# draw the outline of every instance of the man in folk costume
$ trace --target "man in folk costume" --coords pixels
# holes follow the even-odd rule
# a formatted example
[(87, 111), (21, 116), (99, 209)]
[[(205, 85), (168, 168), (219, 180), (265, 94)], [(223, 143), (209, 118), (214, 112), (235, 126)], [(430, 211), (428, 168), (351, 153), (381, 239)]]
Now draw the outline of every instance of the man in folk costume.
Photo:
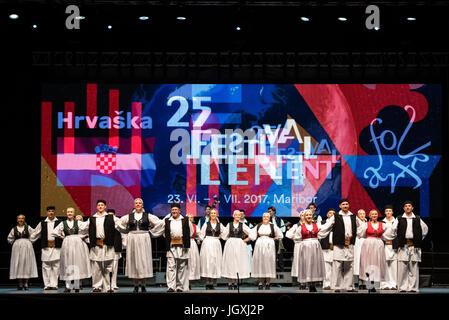
[[(122, 256), (123, 243), (122, 238), (120, 231), (116, 230), (115, 229), (114, 245), (114, 249), (115, 253), (112, 270), (112, 289), (114, 290), (118, 290), (117, 281), (118, 269), (119, 261)], [(108, 208), (107, 213), (111, 215), (116, 216), (115, 210), (113, 209), (109, 209)]]
[(171, 217), (165, 220), (165, 233), (164, 231), (167, 251), (167, 268), (166, 275), (168, 290), (168, 292), (182, 292), (188, 289), (189, 275), (188, 262), (190, 243), (190, 239), (194, 232), (193, 227), (189, 220), (181, 216), (181, 208), (179, 203), (173, 203), (171, 206)]
[(413, 213), (413, 209), (414, 209), (412, 201), (406, 200), (403, 206), (404, 211), (403, 215), (398, 217), (396, 221), (391, 228), (386, 231), (386, 240), (392, 240), (396, 236), (398, 243), (398, 289), (402, 292), (419, 292), (419, 262), (421, 262), (421, 247), (422, 241), (428, 232), (428, 226), (423, 222), (421, 218)]
[[(323, 290), (327, 290), (331, 289), (332, 270), (333, 260), (333, 239), (331, 231), (326, 237), (320, 240), (321, 245), (325, 264), (325, 277), (323, 281)], [(336, 210), (333, 208), (329, 208), (327, 214), (327, 219), (329, 219), (336, 214)]]
[(119, 219), (111, 215), (106, 213), (106, 201), (102, 200), (97, 200), (97, 212), (87, 220), (89, 238), (90, 254), (89, 256), (91, 261), (92, 269), (92, 282), (93, 292), (112, 292), (110, 279), (113, 271), (113, 266), (116, 249), (114, 248), (116, 235), (115, 222)]
[[(276, 250), (276, 258), (279, 270), (279, 271), (283, 272), (284, 270), (284, 261), (283, 256), (285, 249), (284, 245), (283, 244), (282, 238), (275, 240)], [(277, 226), (282, 232), (284, 234), (286, 231), (286, 225), (284, 220), (276, 216), (276, 209), (273, 205), (268, 208), (268, 212), (270, 215), (270, 222)]]
[(49, 206), (46, 208), (47, 218), (39, 223), (31, 237), (31, 241), (33, 242), (39, 238), (41, 239), (41, 246), (42, 250), (41, 254), (42, 266), (42, 275), (44, 283), (44, 290), (57, 290), (58, 286), (58, 282), (60, 262), (60, 250), (62, 243), (62, 239), (51, 236), (54, 229), (61, 221), (55, 217), (55, 206)]
[[(385, 243), (386, 269), (385, 280), (381, 282), (381, 286), (380, 289), (385, 290), (397, 290), (397, 276), (398, 258), (397, 254), (398, 244), (397, 237), (391, 240), (384, 241)], [(383, 221), (387, 227), (392, 227), (396, 221), (396, 219), (393, 215), (393, 205), (387, 205), (384, 209), (385, 219), (384, 217)]]
[(344, 290), (350, 292), (354, 292), (353, 268), (354, 252), (354, 247), (357, 231), (357, 227), (356, 216), (349, 211), (349, 200), (345, 198), (340, 200), (339, 206), (341, 210), (336, 214), (329, 218), (323, 227), (323, 233), (332, 231), (333, 243), (333, 264), (332, 271), (331, 288), (337, 292)]

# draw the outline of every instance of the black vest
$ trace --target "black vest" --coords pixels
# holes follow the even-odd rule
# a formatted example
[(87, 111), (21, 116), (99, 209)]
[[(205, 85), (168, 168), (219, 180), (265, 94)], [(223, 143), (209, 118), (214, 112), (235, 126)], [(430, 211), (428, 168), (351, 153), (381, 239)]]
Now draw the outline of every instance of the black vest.
[[(334, 215), (335, 219), (335, 222), (333, 228), (333, 244), (336, 245), (344, 246), (345, 244), (345, 229), (344, 225), (343, 216), (338, 213)], [(350, 215), (351, 220), (352, 236), (350, 240), (350, 244), (354, 245), (356, 237), (357, 232), (356, 215), (352, 214), (354, 215)]]
[[(104, 221), (104, 229), (105, 237), (103, 241), (104, 245), (109, 246), (114, 246), (115, 242), (116, 229), (115, 228), (114, 216), (112, 215), (106, 214)], [(88, 219), (90, 219), (89, 226), (89, 242), (90, 248), (97, 246), (96, 241), (97, 240), (96, 235), (96, 217), (92, 216)]]
[(322, 248), (323, 250), (327, 250), (330, 249), (330, 243), (329, 239), (330, 237), (330, 233), (324, 238), (319, 240)]
[[(186, 248), (190, 248), (190, 230), (189, 221), (187, 218), (183, 218), (185, 219), (182, 219), (182, 232), (183, 248), (188, 249)], [(167, 219), (165, 221), (165, 234), (166, 250), (169, 251), (171, 247), (171, 220)]]
[(147, 212), (143, 212), (140, 220), (136, 220), (135, 218), (135, 214), (133, 213), (129, 214), (128, 226), (128, 230), (131, 231), (141, 230), (145, 231), (149, 231), (150, 227), (150, 223)]
[[(413, 229), (413, 243), (414, 247), (419, 248), (421, 248), (422, 236), (422, 230), (420, 222), (420, 217), (415, 216), (417, 217), (412, 219), (413, 223), (412, 225)], [(405, 237), (407, 226), (407, 219), (402, 217), (398, 217), (397, 237), (398, 241), (398, 246), (400, 247), (404, 247), (406, 243), (406, 239)]]
[(30, 236), (28, 228), (28, 226), (25, 222), (23, 232), (19, 232), (17, 226), (14, 227), (14, 236), (16, 240), (19, 239), (25, 238), (29, 238)]
[(115, 252), (120, 253), (121, 253), (123, 249), (122, 246), (122, 238), (121, 233), (117, 230), (115, 230), (114, 241), (114, 248)]
[(229, 237), (232, 238), (243, 238), (244, 235), (243, 230), (243, 223), (241, 222), (239, 222), (239, 225), (237, 229), (236, 230), (233, 226), (233, 221), (229, 223)]
[(207, 221), (206, 236), (219, 237), (221, 233), (220, 227), (220, 223), (218, 222), (217, 221), (216, 228), (215, 230), (214, 230), (211, 225), (210, 220), (208, 223)]
[(77, 220), (75, 218), (74, 223), (72, 228), (69, 228), (67, 221), (63, 221), (63, 227), (64, 235), (67, 236), (75, 234), (78, 234), (79, 231), (78, 224)]
[[(271, 232), (269, 236), (269, 237), (273, 238), (275, 237), (275, 233), (274, 226), (271, 222), (270, 224)], [(259, 223), (256, 228), (258, 229), (256, 229), (257, 231), (257, 236), (259, 236), (258, 232), (260, 227), (261, 227), (262, 223)]]
[[(48, 247), (48, 223), (44, 220), (42, 221), (41, 222), (41, 248), (45, 248)], [(64, 240), (56, 236), (55, 241), (55, 247), (57, 248), (61, 248), (62, 242)], [(54, 222), (54, 227), (55, 229), (60, 222), (61, 224), (61, 220), (58, 220)]]

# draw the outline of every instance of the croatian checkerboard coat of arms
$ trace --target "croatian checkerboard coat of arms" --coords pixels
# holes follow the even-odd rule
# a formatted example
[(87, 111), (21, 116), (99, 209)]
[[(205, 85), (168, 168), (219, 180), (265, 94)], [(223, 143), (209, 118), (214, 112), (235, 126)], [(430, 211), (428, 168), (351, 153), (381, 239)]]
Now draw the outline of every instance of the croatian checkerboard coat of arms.
[(96, 156), (96, 168), (100, 173), (105, 174), (110, 174), (114, 172), (116, 168), (117, 161), (116, 156), (117, 152), (117, 148), (107, 145), (101, 145), (95, 148)]

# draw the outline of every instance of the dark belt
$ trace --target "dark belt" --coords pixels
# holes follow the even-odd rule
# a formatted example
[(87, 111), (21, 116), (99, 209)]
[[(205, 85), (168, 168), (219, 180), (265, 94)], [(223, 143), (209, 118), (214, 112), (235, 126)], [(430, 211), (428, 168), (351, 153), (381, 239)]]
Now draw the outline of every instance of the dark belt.
[(51, 248), (54, 248), (55, 246), (55, 240), (48, 240), (48, 245), (47, 246)]

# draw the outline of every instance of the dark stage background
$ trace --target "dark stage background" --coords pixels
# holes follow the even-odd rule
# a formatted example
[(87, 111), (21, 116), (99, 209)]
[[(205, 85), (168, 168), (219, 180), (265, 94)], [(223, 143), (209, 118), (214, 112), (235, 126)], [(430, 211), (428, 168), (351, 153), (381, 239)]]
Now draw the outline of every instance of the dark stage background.
[[(213, 2), (208, 6), (194, 1), (181, 6), (171, 2), (151, 1), (144, 5), (142, 1), (118, 1), (115, 5), (104, 1), (100, 4), (93, 1), (79, 1), (81, 12), (87, 18), (81, 21), (81, 30), (66, 30), (65, 25), (65, 5), (51, 1), (22, 1), (19, 7), (5, 1), (0, 1), (0, 33), (2, 42), (1, 59), (3, 81), (1, 98), (3, 114), (2, 137), (3, 176), (2, 207), (3, 214), (0, 232), (0, 284), (12, 284), (8, 277), (10, 247), (6, 241), (7, 234), (14, 225), (16, 214), (24, 213), (30, 226), (36, 226), (41, 216), (41, 117), (42, 85), (46, 83), (57, 83), (62, 86), (75, 83), (122, 84), (145, 83), (318, 83), (419, 83), (441, 84), (442, 103), (441, 114), (441, 135), (442, 157), (434, 172), (441, 177), (441, 187), (432, 189), (432, 197), (440, 202), (425, 220), (431, 230), (425, 241), (423, 264), (426, 273), (437, 273), (433, 267), (441, 267), (439, 282), (448, 284), (449, 263), (443, 254), (449, 252), (447, 233), (449, 214), (446, 209), (445, 186), (449, 178), (448, 88), (449, 84), (449, 35), (448, 4), (443, 1), (402, 2), (400, 6), (391, 1), (376, 1), (381, 10), (381, 29), (376, 31), (364, 28), (366, 3), (354, 1), (352, 5), (323, 1), (287, 5), (282, 2)], [(16, 10), (21, 17), (17, 20), (10, 20), (7, 15)], [(344, 24), (336, 19), (342, 14), (349, 19)], [(309, 23), (301, 22), (299, 16), (311, 16)], [(143, 22), (137, 18), (145, 14), (151, 18)], [(416, 21), (407, 21), (407, 16), (416, 16)], [(187, 20), (176, 20), (179, 15), (186, 16)], [(442, 253), (431, 257), (430, 252)]]

